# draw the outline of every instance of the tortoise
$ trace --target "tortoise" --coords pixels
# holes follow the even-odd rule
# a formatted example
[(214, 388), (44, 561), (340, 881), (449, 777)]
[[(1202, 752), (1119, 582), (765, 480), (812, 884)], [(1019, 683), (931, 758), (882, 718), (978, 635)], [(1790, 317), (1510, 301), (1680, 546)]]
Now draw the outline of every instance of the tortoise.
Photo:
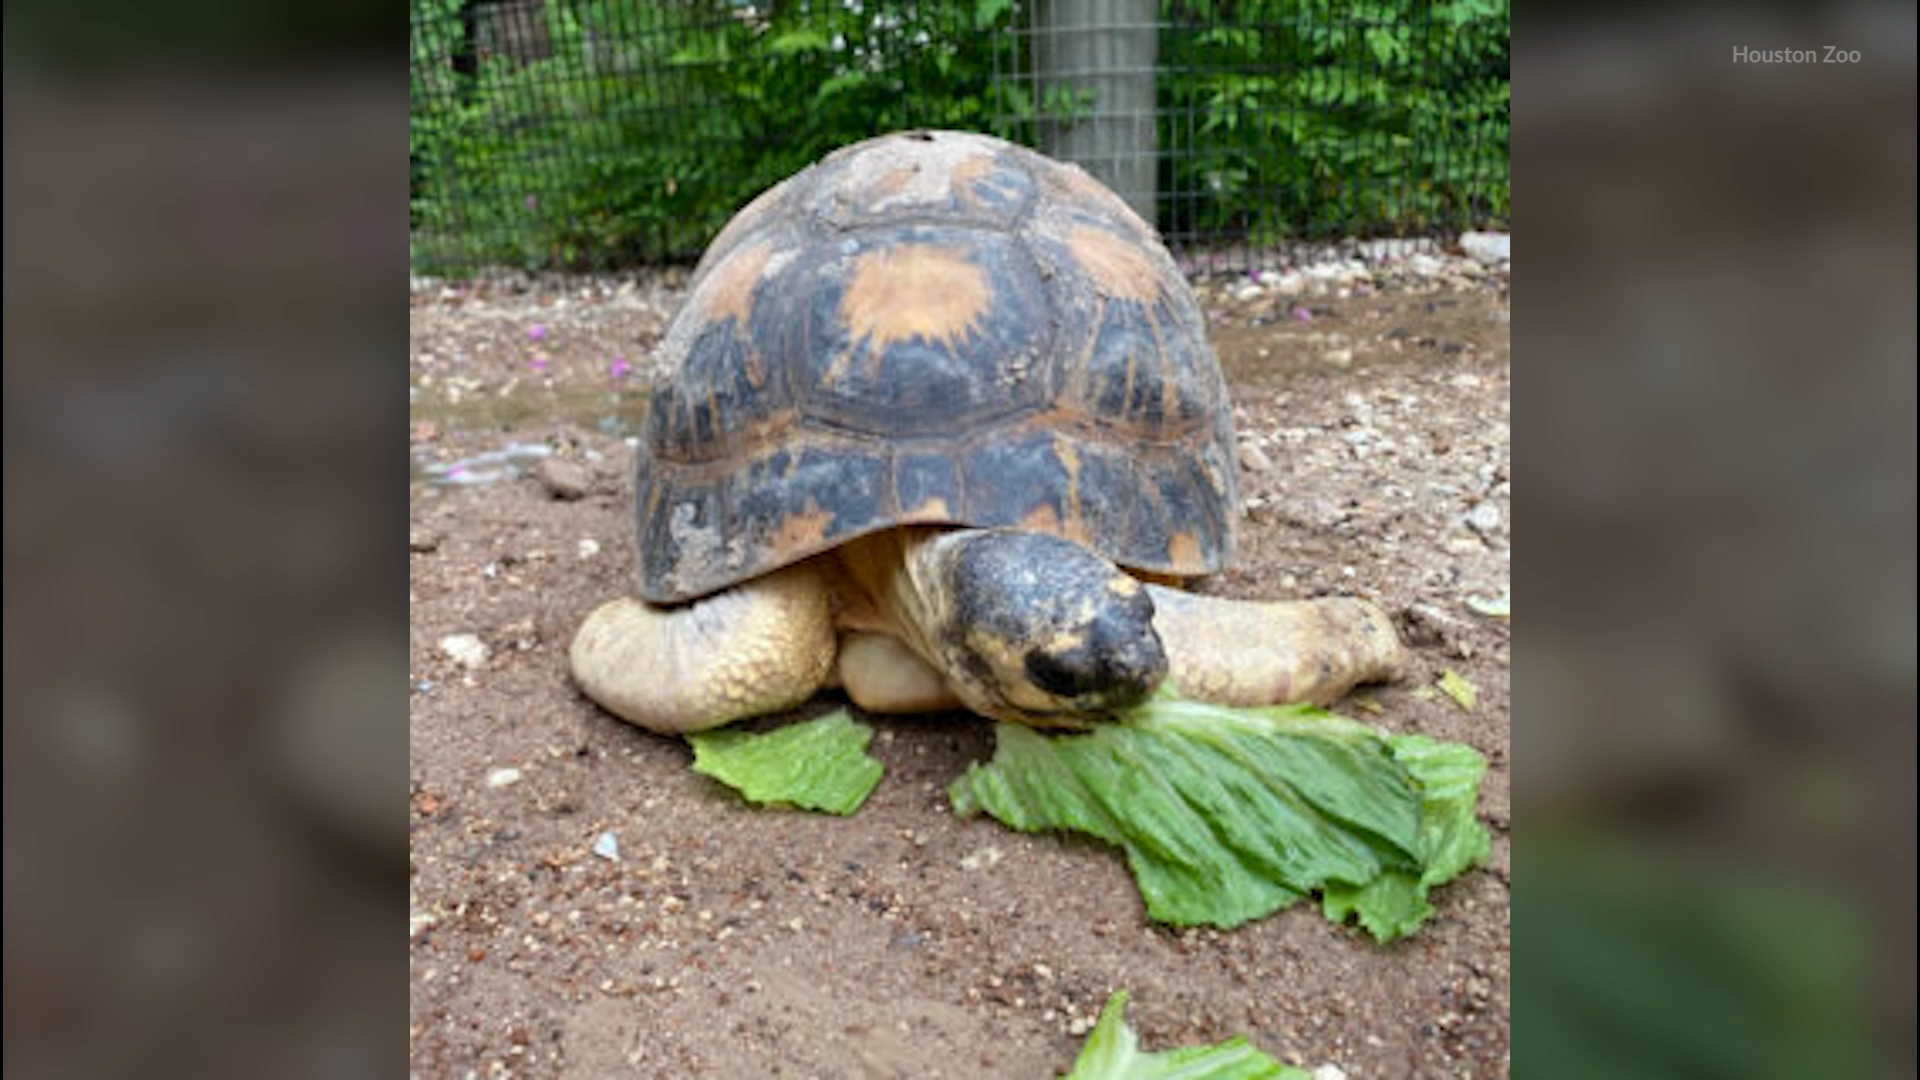
[(1089, 173), (1005, 141), (963, 132), (914, 130), (848, 145), (768, 190), (734, 216), (706, 250), (661, 347), (673, 374), (651, 392), (635, 466), (639, 594), (603, 603), (582, 623), (569, 652), (575, 682), (607, 711), (657, 733), (687, 733), (793, 707), (834, 686), (870, 713), (958, 710), (1041, 727), (1083, 728), (1143, 699), (1169, 679), (1181, 695), (1232, 705), (1334, 701), (1360, 683), (1396, 678), (1405, 652), (1386, 613), (1357, 597), (1255, 603), (1193, 593), (1184, 587), (1229, 565), (1237, 536), (1237, 458), (1231, 401), (1193, 293), (1151, 226)]

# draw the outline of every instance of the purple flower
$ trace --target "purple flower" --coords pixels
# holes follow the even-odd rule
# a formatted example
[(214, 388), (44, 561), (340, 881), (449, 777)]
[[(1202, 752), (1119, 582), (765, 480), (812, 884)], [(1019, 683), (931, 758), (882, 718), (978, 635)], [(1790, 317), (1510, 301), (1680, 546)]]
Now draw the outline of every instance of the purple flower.
[(527, 335), (530, 341), (538, 342), (544, 339), (547, 333), (547, 327), (543, 324), (533, 324), (527, 328)]
[(612, 358), (608, 368), (610, 377), (617, 380), (626, 377), (631, 371), (631, 367), (625, 357), (617, 355)]
[(545, 373), (548, 366), (548, 357), (544, 354), (535, 354), (528, 362), (529, 367), (537, 373)]
[(1300, 322), (1309, 322), (1313, 317), (1312, 312), (1308, 309), (1304, 307), (1295, 307), (1292, 312), (1293, 319)]

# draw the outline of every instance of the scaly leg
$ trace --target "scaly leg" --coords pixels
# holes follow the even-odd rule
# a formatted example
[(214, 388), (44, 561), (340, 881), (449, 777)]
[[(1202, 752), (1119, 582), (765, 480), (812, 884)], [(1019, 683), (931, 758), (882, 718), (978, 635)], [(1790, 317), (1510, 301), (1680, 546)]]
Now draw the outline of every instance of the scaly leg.
[(1199, 595), (1155, 585), (1146, 586), (1155, 606), (1154, 624), (1169, 658), (1169, 681), (1186, 698), (1233, 706), (1255, 706), (1302, 703), (1326, 706), (1361, 684), (1393, 681), (1403, 674), (1407, 654), (1386, 612), (1368, 601), (1342, 597), (1296, 601), (1258, 602)]
[(685, 605), (662, 608), (631, 597), (604, 603), (585, 620), (571, 644), (570, 659), (573, 677), (587, 695), (616, 716), (663, 735), (697, 731), (796, 706), (809, 699), (827, 680), (834, 666), (836, 638), (828, 586), (817, 566), (802, 564)]

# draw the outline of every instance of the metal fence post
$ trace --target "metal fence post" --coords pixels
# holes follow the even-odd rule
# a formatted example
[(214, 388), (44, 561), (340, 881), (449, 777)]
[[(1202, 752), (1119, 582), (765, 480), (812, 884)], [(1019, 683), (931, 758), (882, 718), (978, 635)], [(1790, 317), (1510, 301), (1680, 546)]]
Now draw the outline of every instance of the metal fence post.
[(1033, 48), (1041, 148), (1052, 156), (1081, 165), (1112, 188), (1149, 222), (1155, 221), (1157, 174), (1155, 113), (1158, 42), (1158, 0), (1039, 0), (1035, 8)]

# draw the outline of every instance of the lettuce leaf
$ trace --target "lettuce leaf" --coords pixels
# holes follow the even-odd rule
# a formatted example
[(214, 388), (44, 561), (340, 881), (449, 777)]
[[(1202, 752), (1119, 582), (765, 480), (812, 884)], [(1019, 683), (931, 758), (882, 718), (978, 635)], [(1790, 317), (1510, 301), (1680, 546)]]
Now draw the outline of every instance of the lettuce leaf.
[(853, 720), (844, 708), (805, 722), (787, 725), (761, 734), (726, 727), (685, 736), (694, 750), (694, 770), (730, 786), (753, 803), (791, 806), (849, 816), (860, 807), (883, 775), (881, 763), (864, 753), (873, 730)]
[(1415, 736), (1388, 736), (1359, 723), (1307, 706), (1235, 709), (1160, 696), (1085, 734), (1047, 735), (1021, 725), (999, 724), (993, 761), (972, 766), (948, 790), (953, 807), (962, 816), (983, 812), (1020, 831), (1065, 830), (1088, 834), (1123, 849), (1151, 919), (1177, 925), (1208, 925), (1228, 929), (1271, 914), (1314, 892), (1322, 893), (1323, 912), (1338, 923), (1353, 917), (1382, 943), (1412, 932), (1432, 913), (1426, 893), (1486, 857), (1490, 838), (1472, 813), (1485, 763), (1471, 748)]
[(1310, 1080), (1310, 1074), (1298, 1068), (1282, 1066), (1239, 1037), (1211, 1047), (1185, 1047), (1162, 1053), (1139, 1052), (1137, 1036), (1124, 1022), (1123, 1014), (1128, 994), (1117, 990), (1108, 1000), (1066, 1080)]

